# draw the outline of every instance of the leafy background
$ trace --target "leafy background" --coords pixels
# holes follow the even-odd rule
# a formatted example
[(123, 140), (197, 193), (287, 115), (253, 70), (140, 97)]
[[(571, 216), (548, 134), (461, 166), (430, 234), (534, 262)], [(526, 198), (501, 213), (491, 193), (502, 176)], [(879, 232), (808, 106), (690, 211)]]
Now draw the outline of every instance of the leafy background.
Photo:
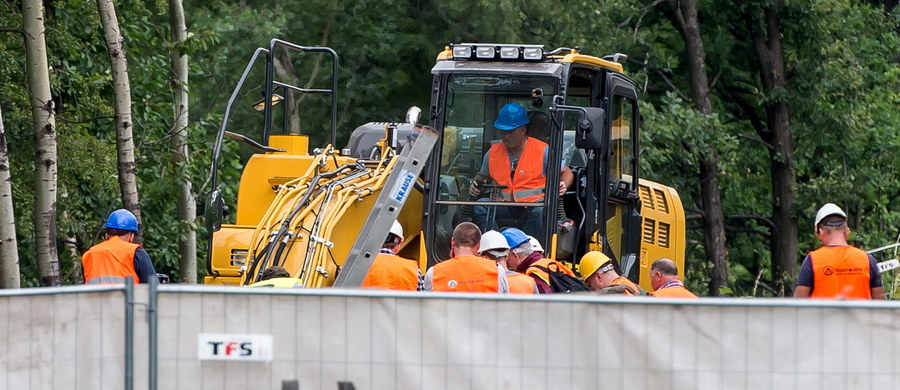
[[(715, 148), (721, 158), (719, 177), (726, 220), (729, 282), (725, 292), (742, 297), (771, 295), (770, 248), (771, 188), (768, 151), (729, 90), (743, 90), (756, 108), (777, 97), (788, 100), (794, 144), (797, 194), (794, 212), (800, 228), (800, 255), (816, 247), (810, 221), (818, 205), (831, 200), (850, 212), (854, 243), (868, 249), (900, 240), (900, 164), (895, 156), (900, 142), (900, 13), (892, 1), (810, 0), (698, 1), (715, 115), (701, 116), (689, 100), (688, 70), (682, 38), (662, 12), (664, 1), (500, 1), (368, 0), (349, 2), (314, 0), (291, 4), (271, 0), (190, 2), (185, 5), (190, 36), (183, 46), (170, 46), (166, 1), (117, 3), (129, 64), (145, 242), (159, 271), (178, 276), (177, 233), (184, 229), (198, 229), (199, 274), (203, 274), (207, 238), (199, 226), (183, 226), (176, 218), (177, 177), (190, 177), (198, 194), (208, 191), (210, 153), (226, 102), (254, 49), (278, 38), (303, 45), (326, 45), (339, 52), (338, 146), (343, 146), (351, 130), (364, 122), (399, 120), (409, 105), (428, 107), (433, 59), (450, 42), (538, 42), (550, 47), (577, 47), (594, 56), (620, 52), (630, 55), (625, 68), (642, 88), (642, 176), (677, 188), (688, 212), (688, 286), (706, 296), (711, 264), (706, 263), (701, 226), (697, 151)], [(109, 66), (94, 2), (57, 0), (46, 3), (46, 24), (53, 96), (58, 102), (59, 176), (59, 253), (66, 283), (77, 283), (77, 254), (96, 243), (104, 216), (120, 206), (116, 179), (112, 95)], [(0, 0), (0, 102), (9, 143), (23, 287), (38, 285), (31, 217), (34, 148), (25, 78), (22, 36), (9, 30), (21, 29), (21, 5), (17, 1)], [(788, 88), (763, 94), (749, 30), (742, 15), (769, 7), (779, 10)], [(174, 167), (167, 147), (172, 128), (172, 93), (168, 78), (169, 55), (174, 49), (190, 54), (190, 164)], [(325, 105), (300, 111), (301, 129), (314, 134), (313, 144), (323, 143), (329, 113)], [(227, 198), (234, 199), (242, 161), (224, 160), (220, 177)], [(290, 60), (303, 82), (324, 80), (326, 71), (315, 72), (316, 60), (301, 56)], [(234, 131), (258, 135), (258, 116), (243, 108), (232, 117)], [(236, 107), (246, 107), (261, 97), (259, 89), (242, 94)], [(226, 143), (226, 154), (249, 153), (234, 143)], [(256, 71), (250, 78), (257, 86), (262, 75)]]

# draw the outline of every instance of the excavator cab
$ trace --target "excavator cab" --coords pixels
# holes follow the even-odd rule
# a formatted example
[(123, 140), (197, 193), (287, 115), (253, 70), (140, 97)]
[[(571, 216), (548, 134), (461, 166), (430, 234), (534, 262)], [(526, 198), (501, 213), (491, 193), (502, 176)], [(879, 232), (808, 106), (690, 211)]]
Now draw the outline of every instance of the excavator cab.
[[(346, 148), (335, 147), (338, 55), (331, 48), (299, 46), (276, 39), (254, 53), (229, 100), (214, 149), (206, 218), (211, 237), (206, 283), (248, 285), (258, 281), (267, 267), (282, 266), (304, 287), (359, 287), (395, 218), (401, 223), (407, 236), (399, 255), (417, 260), (421, 269), (450, 257), (450, 239), (455, 225), (467, 220), (484, 230), (516, 227), (540, 240), (546, 257), (570, 263), (575, 269), (583, 253), (597, 249), (615, 260), (620, 272), (649, 289), (649, 263), (660, 257), (670, 257), (684, 273), (684, 213), (677, 193), (671, 188), (639, 178), (639, 121), (637, 85), (625, 75), (616, 57), (597, 58), (566, 47), (548, 51), (539, 45), (453, 44), (440, 53), (434, 66), (429, 127), (418, 124), (411, 109), (406, 123), (371, 122), (356, 128)], [(253, 138), (227, 130), (232, 108), (257, 60), (267, 65), (261, 100), (254, 105), (263, 119), (262, 134)], [(330, 59), (331, 75), (326, 84), (304, 87), (287, 71), (292, 63), (281, 63), (276, 73), (277, 50), (302, 55), (320, 55)], [(236, 201), (217, 178), (224, 137), (238, 140), (254, 150), (243, 165)], [(516, 108), (516, 121), (498, 120), (506, 106)], [(227, 203), (237, 207), (233, 224), (223, 221)], [(258, 131), (260, 126), (241, 122), (244, 131)], [(560, 180), (573, 182), (560, 194)]]
[[(575, 264), (586, 251), (599, 250), (616, 260), (620, 272), (649, 289), (649, 263), (660, 257), (671, 257), (683, 271), (684, 217), (680, 201), (674, 189), (639, 179), (639, 118), (637, 85), (624, 74), (618, 56), (605, 59), (582, 54), (567, 47), (549, 51), (537, 45), (469, 44), (453, 44), (440, 54), (433, 70), (431, 125), (442, 130), (440, 143), (432, 154), (426, 190), (423, 223), (431, 263), (449, 258), (449, 242), (454, 227), (463, 220), (475, 223), (483, 230), (516, 227), (537, 238), (547, 250), (543, 256)], [(532, 152), (516, 162), (510, 157), (510, 175), (540, 169), (540, 191), (530, 187), (508, 188), (516, 179), (479, 183), (475, 178), (503, 170), (492, 154), (501, 148), (505, 131), (494, 126), (500, 111), (508, 103), (518, 103), (528, 113), (527, 142), (543, 146), (544, 152)], [(570, 169), (575, 180), (565, 193), (559, 194), (561, 174)], [(473, 184), (481, 191), (469, 191)]]

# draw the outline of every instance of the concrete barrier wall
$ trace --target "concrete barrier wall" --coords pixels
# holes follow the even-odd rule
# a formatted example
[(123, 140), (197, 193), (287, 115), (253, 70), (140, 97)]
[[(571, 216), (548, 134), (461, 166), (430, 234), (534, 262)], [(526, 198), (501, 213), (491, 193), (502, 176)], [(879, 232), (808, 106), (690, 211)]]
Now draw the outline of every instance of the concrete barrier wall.
[(124, 360), (126, 352), (124, 331), (126, 319), (125, 310), (125, 295), (122, 287), (82, 287), (44, 288), (13, 290), (0, 290), (0, 389), (124, 389)]
[[(863, 302), (721, 299), (706, 299), (695, 302), (598, 297), (594, 296), (516, 297), (403, 294), (329, 289), (313, 290), (272, 290), (195, 286), (161, 286), (158, 298), (158, 389), (280, 389), (283, 380), (298, 380), (302, 389), (336, 389), (338, 381), (351, 381), (357, 389), (609, 389), (900, 389), (900, 322), (900, 305), (893, 302)], [(91, 291), (71, 287), (50, 295), (0, 295), (0, 389), (122, 389), (124, 381), (124, 299), (122, 291)], [(243, 362), (198, 360), (198, 336), (211, 333), (271, 335), (274, 341), (271, 362)], [(135, 389), (146, 389), (148, 359), (146, 310), (135, 309)], [(147, 299), (146, 288), (138, 287), (138, 301)]]

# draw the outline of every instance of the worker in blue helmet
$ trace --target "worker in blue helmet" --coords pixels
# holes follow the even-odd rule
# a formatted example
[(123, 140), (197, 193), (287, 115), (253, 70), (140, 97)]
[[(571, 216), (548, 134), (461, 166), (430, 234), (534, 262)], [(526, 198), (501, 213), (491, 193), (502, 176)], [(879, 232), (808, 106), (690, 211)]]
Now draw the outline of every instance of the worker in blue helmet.
[[(469, 188), (469, 196), (480, 201), (494, 201), (524, 203), (539, 203), (544, 201), (547, 173), (545, 168), (549, 154), (549, 144), (527, 135), (528, 125), (532, 122), (527, 111), (521, 104), (513, 102), (504, 105), (493, 123), (494, 127), (500, 131), (500, 142), (495, 143), (484, 156), (482, 166)], [(495, 230), (499, 228), (497, 220), (518, 220), (517, 226), (531, 236), (541, 236), (540, 230), (543, 207), (535, 206), (508, 207), (503, 206), (475, 206), (473, 210), (473, 222), (484, 230)], [(558, 185), (558, 192), (560, 196), (564, 195), (574, 180), (573, 172), (562, 162), (560, 166), (560, 181)]]
[[(531, 277), (534, 281), (538, 293), (545, 294), (567, 291), (558, 286), (554, 286), (550, 276), (550, 272), (560, 272), (574, 279), (575, 275), (570, 269), (560, 262), (544, 257), (542, 252), (535, 251), (530, 239), (522, 230), (514, 228), (506, 228), (501, 233), (506, 239), (510, 250), (507, 260), (507, 264), (511, 270)], [(582, 290), (575, 289), (570, 291), (586, 291), (589, 287), (581, 285)], [(576, 284), (580, 284), (576, 279)]]
[(138, 230), (138, 223), (134, 214), (125, 209), (119, 209), (109, 215), (105, 224), (105, 241), (93, 246), (83, 255), (82, 262), (84, 279), (86, 284), (124, 284), (127, 277), (133, 277), (135, 282), (148, 283), (151, 279), (156, 277), (156, 272), (146, 251), (139, 244), (133, 243)]

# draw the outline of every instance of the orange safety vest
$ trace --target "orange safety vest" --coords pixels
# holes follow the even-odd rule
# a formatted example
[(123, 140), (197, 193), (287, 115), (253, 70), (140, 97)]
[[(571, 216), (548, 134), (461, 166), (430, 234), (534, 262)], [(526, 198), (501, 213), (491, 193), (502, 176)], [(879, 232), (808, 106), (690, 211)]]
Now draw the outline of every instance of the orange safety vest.
[(680, 286), (672, 286), (670, 287), (662, 288), (655, 291), (650, 294), (656, 297), (671, 298), (698, 298), (697, 296), (688, 290), (684, 287)]
[(362, 284), (362, 288), (376, 288), (394, 290), (403, 290), (416, 291), (418, 286), (419, 276), (418, 265), (415, 260), (408, 259), (395, 255), (382, 253), (378, 254)]
[(624, 276), (620, 276), (611, 282), (609, 286), (621, 285), (625, 286), (625, 295), (632, 296), (637, 294), (640, 290), (638, 286), (630, 280)]
[(506, 274), (507, 282), (510, 294), (535, 294), (535, 284), (534, 279), (526, 275), (510, 272)]
[(860, 249), (847, 245), (845, 246), (829, 246), (821, 248), (809, 253), (813, 274), (813, 285), (810, 298), (871, 299), (870, 272), (868, 255)]
[(125, 277), (132, 276), (135, 283), (139, 283), (140, 279), (134, 268), (134, 259), (135, 251), (142, 246), (128, 242), (117, 236), (113, 236), (106, 240), (92, 247), (84, 254), (82, 260), (85, 284), (125, 284)]
[(432, 290), (448, 292), (486, 292), (495, 293), (499, 292), (499, 284), (498, 280), (499, 274), (498, 267), (495, 261), (476, 256), (459, 256), (441, 262), (432, 266)]
[(544, 149), (549, 145), (537, 139), (528, 136), (524, 149), (515, 169), (511, 171), (510, 157), (506, 148), (501, 141), (495, 144), (489, 149), (488, 171), (489, 175), (498, 185), (505, 186), (495, 200), (526, 202), (538, 202), (543, 200), (546, 180), (543, 174)]
[(551, 264), (556, 266), (561, 271), (571, 276), (575, 277), (574, 273), (564, 265), (558, 262), (546, 258), (542, 258), (532, 263), (525, 272), (525, 274), (531, 277), (537, 277), (544, 281), (548, 285), (550, 285), (550, 281), (549, 274), (543, 270), (538, 268), (538, 265), (552, 271), (557, 270), (550, 267)]

